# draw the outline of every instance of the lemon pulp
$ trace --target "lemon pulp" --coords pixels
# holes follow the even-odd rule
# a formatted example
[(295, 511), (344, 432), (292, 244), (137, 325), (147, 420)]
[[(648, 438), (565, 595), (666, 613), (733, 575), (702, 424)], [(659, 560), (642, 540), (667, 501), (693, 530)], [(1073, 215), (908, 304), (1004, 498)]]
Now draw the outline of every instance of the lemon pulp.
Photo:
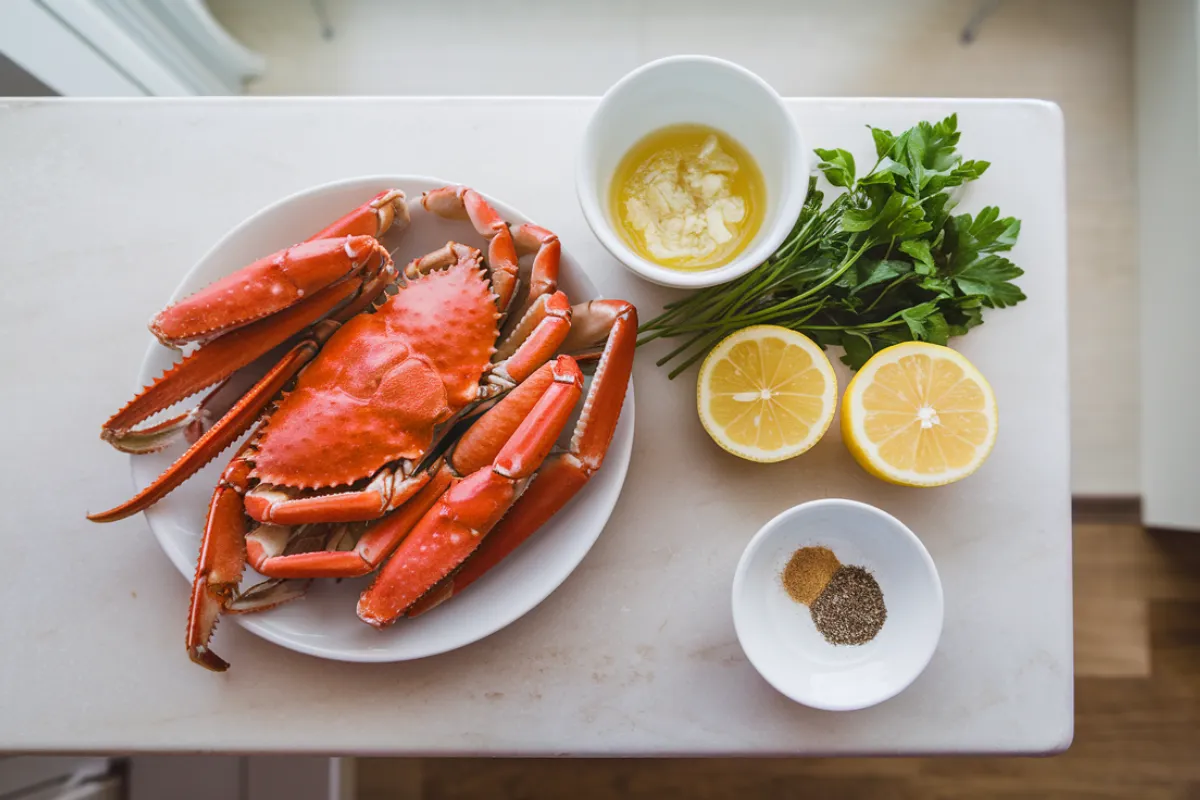
[(791, 458), (808, 450), (823, 436), (834, 416), (837, 392), (836, 377), (828, 359), (817, 345), (802, 334), (781, 327), (764, 325), (747, 328), (730, 335), (715, 347), (703, 363), (698, 380), (698, 408), (702, 424), (717, 444), (731, 453), (750, 460), (770, 462)]
[(890, 482), (912, 486), (937, 486), (955, 481), (974, 473), (990, 453), (997, 433), (998, 417), (994, 395), (987, 381), (964, 356), (949, 348), (922, 342), (910, 342), (887, 348), (874, 355), (848, 385), (843, 405), (842, 427), (844, 439), (853, 456), (867, 471)]

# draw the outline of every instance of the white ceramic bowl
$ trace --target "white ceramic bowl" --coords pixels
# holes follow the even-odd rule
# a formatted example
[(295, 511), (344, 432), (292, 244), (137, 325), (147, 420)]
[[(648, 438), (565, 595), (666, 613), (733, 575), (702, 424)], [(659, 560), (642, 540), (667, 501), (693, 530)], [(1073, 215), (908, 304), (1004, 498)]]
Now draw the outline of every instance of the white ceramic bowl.
[[(577, 192), (585, 216), (595, 235), (612, 255), (639, 276), (662, 285), (690, 288), (710, 286), (733, 280), (767, 259), (787, 237), (801, 210), (807, 190), (809, 160), (798, 126), (778, 94), (757, 75), (731, 62), (707, 56), (675, 56), (648, 63), (625, 76), (604, 95), (587, 128), (577, 163)], [(756, 160), (765, 180), (767, 207), (761, 229), (743, 252), (732, 262), (714, 269), (687, 272), (665, 268), (639, 256), (625, 242), (613, 224), (608, 208), (612, 176), (625, 153), (648, 133), (671, 124), (701, 123), (722, 131), (740, 142)]]
[[(788, 697), (807, 706), (829, 710), (855, 710), (876, 704), (897, 695), (923, 671), (936, 649), (943, 623), (943, 592), (934, 563), (917, 536), (894, 517), (870, 505), (845, 499), (824, 499), (798, 505), (773, 518), (752, 538), (738, 565), (733, 584), (733, 617), (738, 638), (750, 662), (771, 685)], [(813, 623), (808, 607), (793, 601), (782, 585), (781, 572), (797, 548), (820, 545), (830, 548), (844, 565), (859, 565), (869, 570), (880, 584), (888, 616), (877, 636), (862, 646), (835, 646), (826, 642)]]

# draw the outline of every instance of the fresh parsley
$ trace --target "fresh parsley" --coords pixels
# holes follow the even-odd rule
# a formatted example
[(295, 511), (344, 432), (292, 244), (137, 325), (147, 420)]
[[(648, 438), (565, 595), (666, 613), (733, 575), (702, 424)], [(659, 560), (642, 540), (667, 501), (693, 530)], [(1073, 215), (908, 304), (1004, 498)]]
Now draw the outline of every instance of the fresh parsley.
[(660, 366), (677, 361), (669, 376), (675, 378), (729, 333), (754, 324), (775, 324), (803, 332), (823, 346), (842, 346), (842, 361), (856, 371), (878, 350), (903, 341), (920, 340), (943, 344), (983, 323), (983, 309), (1008, 307), (1026, 299), (1014, 281), (1024, 272), (1004, 256), (1017, 243), (1021, 222), (988, 206), (975, 215), (954, 215), (951, 190), (981, 177), (990, 165), (985, 161), (964, 161), (957, 149), (960, 136), (956, 114), (936, 123), (922, 122), (898, 135), (872, 126), (877, 162), (863, 177), (857, 177), (854, 155), (842, 149), (817, 149), (818, 168), (833, 187), (845, 189), (827, 206), (813, 176), (803, 209), (789, 237), (767, 262), (733, 282), (709, 288), (667, 305), (661, 315), (641, 326), (639, 344), (662, 338), (683, 338), (682, 343), (658, 361)]

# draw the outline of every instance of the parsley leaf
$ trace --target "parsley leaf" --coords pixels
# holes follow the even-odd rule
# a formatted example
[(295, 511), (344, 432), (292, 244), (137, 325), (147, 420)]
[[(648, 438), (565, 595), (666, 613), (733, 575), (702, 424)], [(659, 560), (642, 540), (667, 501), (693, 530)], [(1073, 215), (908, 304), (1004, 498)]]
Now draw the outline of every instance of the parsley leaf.
[(977, 259), (954, 274), (953, 280), (964, 295), (978, 295), (984, 298), (984, 304), (990, 307), (1002, 308), (1013, 305), (1027, 298), (1019, 288), (1009, 281), (1024, 274), (1024, 271), (1005, 258), (993, 254)]
[[(926, 340), (929, 335), (929, 318), (937, 313), (937, 302), (930, 301), (902, 310), (899, 314), (900, 318), (906, 323), (915, 340)], [(941, 324), (945, 324), (944, 318)]]
[(851, 330), (842, 333), (840, 343), (845, 351), (841, 359), (847, 366), (856, 371), (866, 363), (876, 350), (873, 346), (870, 338), (862, 333)]
[(933, 276), (936, 272), (936, 267), (931, 253), (930, 244), (927, 240), (919, 239), (904, 240), (900, 245), (900, 251), (914, 257), (914, 270), (918, 275)]
[(825, 175), (826, 179), (834, 186), (841, 187), (849, 187), (855, 184), (855, 162), (852, 154), (842, 149), (835, 150), (816, 149), (816, 153), (822, 160), (817, 166)]
[(890, 259), (873, 262), (867, 261), (860, 261), (858, 265), (858, 280), (851, 290), (851, 294), (856, 294), (870, 287), (890, 281), (912, 272), (913, 268), (912, 264), (906, 260)]
[(884, 129), (867, 126), (871, 131), (875, 146), (877, 156), (882, 159), (888, 155), (892, 148), (896, 140), (896, 136)]

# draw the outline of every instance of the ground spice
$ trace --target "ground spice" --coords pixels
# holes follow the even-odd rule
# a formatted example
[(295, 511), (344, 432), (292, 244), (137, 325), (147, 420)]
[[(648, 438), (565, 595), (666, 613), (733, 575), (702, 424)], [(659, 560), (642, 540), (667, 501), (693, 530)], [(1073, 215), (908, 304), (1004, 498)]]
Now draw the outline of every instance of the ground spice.
[(822, 592), (841, 565), (835, 554), (828, 548), (820, 546), (798, 548), (792, 556), (781, 574), (783, 584), (788, 593), (796, 602), (810, 606)]
[(885, 623), (887, 614), (881, 590), (876, 580), (870, 572), (860, 566), (843, 566), (838, 569), (810, 607), (813, 622), (828, 642), (837, 645), (861, 645), (873, 639)]

